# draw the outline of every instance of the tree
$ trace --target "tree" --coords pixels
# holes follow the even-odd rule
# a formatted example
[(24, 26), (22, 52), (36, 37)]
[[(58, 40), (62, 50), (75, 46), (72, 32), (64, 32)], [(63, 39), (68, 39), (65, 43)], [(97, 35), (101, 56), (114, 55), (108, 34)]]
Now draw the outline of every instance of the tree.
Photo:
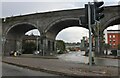
[(62, 40), (56, 40), (56, 47), (58, 51), (59, 49), (59, 52), (57, 53), (62, 54), (65, 52), (65, 42)]
[(23, 54), (33, 54), (33, 51), (37, 50), (36, 49), (36, 44), (33, 42), (23, 42)]
[(108, 44), (104, 43), (104, 48), (106, 51), (106, 56), (108, 54), (108, 50), (111, 46)]
[(120, 44), (118, 44), (118, 50), (120, 50)]

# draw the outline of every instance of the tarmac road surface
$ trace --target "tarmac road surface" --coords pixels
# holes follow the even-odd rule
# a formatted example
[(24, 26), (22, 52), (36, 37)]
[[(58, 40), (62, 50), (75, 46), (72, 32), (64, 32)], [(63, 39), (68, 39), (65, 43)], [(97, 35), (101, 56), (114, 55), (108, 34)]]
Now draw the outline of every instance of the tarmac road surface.
[(31, 70), (26, 68), (18, 67), (13, 65), (5, 64), (7, 63), (2, 63), (2, 76), (58, 76), (56, 75), (47, 73), (38, 71)]

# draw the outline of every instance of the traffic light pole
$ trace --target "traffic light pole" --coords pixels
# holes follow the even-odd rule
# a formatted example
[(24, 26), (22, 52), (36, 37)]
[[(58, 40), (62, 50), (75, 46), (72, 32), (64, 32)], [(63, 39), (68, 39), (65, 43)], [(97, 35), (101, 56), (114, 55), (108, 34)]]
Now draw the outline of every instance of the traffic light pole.
[[(89, 64), (91, 67), (93, 63), (94, 64), (93, 60), (94, 62), (94, 53), (92, 51), (92, 38), (91, 34), (92, 30), (91, 25), (95, 24), (94, 25), (96, 26), (100, 24), (98, 23), (100, 20), (101, 19), (105, 16), (104, 15), (102, 12), (104, 9), (104, 7), (100, 7), (105, 3), (103, 1), (99, 2), (96, 1), (98, 0), (94, 0), (93, 4), (89, 2), (87, 3), (89, 4), (85, 4), (85, 16), (81, 17), (80, 16), (81, 24), (84, 25), (88, 26), (89, 30)], [(100, 42), (99, 44), (99, 38), (100, 38), (98, 35), (98, 41), (95, 42), (97, 46), (97, 51), (100, 52), (100, 47), (99, 46)], [(99, 29), (97, 33), (99, 36)], [(93, 28), (94, 30), (96, 29), (94, 28)]]
[(100, 34), (99, 36), (100, 32), (99, 34), (100, 29), (99, 31), (100, 24), (99, 20), (103, 18), (104, 16), (105, 15), (101, 12), (105, 9), (102, 7), (101, 6), (105, 3), (103, 1), (99, 2), (97, 1), (99, 0), (94, 0), (94, 17), (96, 30), (95, 31), (97, 32), (96, 36), (97, 36), (95, 40), (96, 40), (95, 45), (96, 49), (95, 47), (95, 51), (96, 53), (95, 54), (99, 55), (100, 51)]
[(91, 30), (92, 32), (91, 25), (91, 15), (90, 2), (88, 2), (88, 21), (89, 33), (89, 66), (92, 66), (92, 43)]
[(99, 38), (99, 22), (97, 22), (97, 28), (98, 26), (97, 31), (98, 31), (97, 34), (98, 38), (97, 43), (98, 45), (97, 50), (99, 55), (100, 51), (100, 47)]

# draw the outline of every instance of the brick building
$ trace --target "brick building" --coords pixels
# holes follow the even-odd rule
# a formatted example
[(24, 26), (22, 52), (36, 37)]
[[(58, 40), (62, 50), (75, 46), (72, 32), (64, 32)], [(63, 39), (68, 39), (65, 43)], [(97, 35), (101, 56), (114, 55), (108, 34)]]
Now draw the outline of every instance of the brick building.
[(120, 30), (107, 30), (107, 36), (108, 44), (111, 45), (112, 48), (110, 49), (117, 49), (118, 48), (118, 44), (120, 44)]

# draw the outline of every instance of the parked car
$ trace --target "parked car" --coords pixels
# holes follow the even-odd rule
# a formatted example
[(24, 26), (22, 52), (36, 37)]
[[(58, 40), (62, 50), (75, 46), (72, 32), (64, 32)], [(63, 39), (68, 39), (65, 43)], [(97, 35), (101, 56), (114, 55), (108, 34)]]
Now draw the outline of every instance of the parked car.
[(34, 51), (33, 54), (35, 55), (37, 55), (41, 52), (38, 51)]
[(117, 50), (113, 49), (115, 50), (111, 50), (111, 54), (109, 55), (117, 56)]
[(8, 54), (11, 56), (20, 56), (22, 53), (19, 51), (12, 51)]
[(17, 56), (19, 56), (23, 54), (19, 51), (15, 52), (17, 53)]
[(8, 54), (11, 56), (14, 56), (14, 51), (12, 51)]

